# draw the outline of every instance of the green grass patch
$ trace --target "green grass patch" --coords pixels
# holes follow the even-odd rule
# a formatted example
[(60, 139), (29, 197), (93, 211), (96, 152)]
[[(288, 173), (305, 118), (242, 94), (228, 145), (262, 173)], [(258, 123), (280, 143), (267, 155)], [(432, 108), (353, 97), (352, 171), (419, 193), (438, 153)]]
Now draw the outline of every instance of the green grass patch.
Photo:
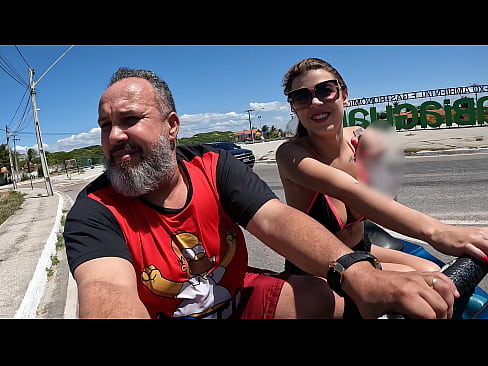
[(4, 223), (5, 221), (19, 209), (25, 200), (25, 194), (17, 191), (12, 190), (10, 191), (4, 191), (0, 192), (0, 224)]

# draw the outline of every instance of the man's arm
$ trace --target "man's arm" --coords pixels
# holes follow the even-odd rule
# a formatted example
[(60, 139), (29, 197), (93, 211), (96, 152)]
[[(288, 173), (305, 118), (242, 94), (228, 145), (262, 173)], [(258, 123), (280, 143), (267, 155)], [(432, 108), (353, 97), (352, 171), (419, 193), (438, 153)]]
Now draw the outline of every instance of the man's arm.
[(79, 304), (79, 318), (150, 318), (149, 314), (143, 303), (140, 301), (137, 290), (137, 281), (133, 266), (130, 262), (123, 258), (111, 257), (101, 257), (84, 262), (77, 267), (74, 272), (74, 278), (77, 280)]
[[(346, 270), (343, 275), (342, 289), (351, 297), (358, 307), (362, 315), (367, 318), (376, 318), (388, 312), (397, 312), (413, 318), (443, 318), (452, 316), (454, 300), (455, 296), (459, 296), (454, 284), (447, 276), (440, 272), (435, 272), (436, 282), (435, 288), (431, 287), (434, 272), (405, 272), (383, 271), (374, 268), (368, 262), (357, 262)], [(256, 213), (249, 222), (246, 229), (271, 248), (281, 255), (285, 257), (310, 274), (325, 277), (330, 262), (335, 260), (341, 256), (352, 251), (333, 234), (315, 220), (304, 213), (284, 204), (277, 199), (273, 199), (264, 204)]]
[(315, 220), (298, 210), (281, 202), (277, 199), (272, 199), (263, 205), (252, 218), (246, 228), (251, 233), (276, 252), (290, 260), (296, 265), (312, 275), (325, 276), (330, 262), (345, 254), (353, 251), (341, 241), (332, 233)]

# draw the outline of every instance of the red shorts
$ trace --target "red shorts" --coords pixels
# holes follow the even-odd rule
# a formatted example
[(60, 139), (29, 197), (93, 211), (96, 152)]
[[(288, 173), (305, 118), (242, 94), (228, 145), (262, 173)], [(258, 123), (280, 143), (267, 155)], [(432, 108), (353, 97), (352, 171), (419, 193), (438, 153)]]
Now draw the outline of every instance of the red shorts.
[(238, 307), (231, 318), (236, 319), (273, 319), (274, 317), (279, 297), (285, 280), (282, 274), (260, 269), (249, 267), (244, 279), (244, 288), (242, 289), (241, 296)]

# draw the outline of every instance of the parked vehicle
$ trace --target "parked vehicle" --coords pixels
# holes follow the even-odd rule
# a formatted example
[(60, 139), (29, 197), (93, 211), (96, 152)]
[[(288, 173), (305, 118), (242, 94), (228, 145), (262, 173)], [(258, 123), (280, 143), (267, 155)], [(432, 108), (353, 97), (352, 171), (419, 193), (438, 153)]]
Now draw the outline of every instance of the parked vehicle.
[(223, 149), (228, 151), (238, 159), (253, 169), (255, 161), (255, 156), (252, 150), (243, 148), (240, 146), (232, 142), (212, 142), (206, 144), (214, 147)]

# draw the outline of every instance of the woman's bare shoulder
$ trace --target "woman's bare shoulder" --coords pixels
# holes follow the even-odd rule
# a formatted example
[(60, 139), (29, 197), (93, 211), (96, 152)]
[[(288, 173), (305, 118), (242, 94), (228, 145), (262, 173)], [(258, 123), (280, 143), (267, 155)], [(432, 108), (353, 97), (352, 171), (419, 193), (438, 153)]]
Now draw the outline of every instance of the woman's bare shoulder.
[(280, 144), (277, 149), (276, 152), (277, 156), (279, 153), (280, 155), (287, 154), (285, 155), (294, 154), (301, 153), (301, 154), (309, 152), (310, 150), (309, 144), (307, 144), (306, 139), (302, 138), (294, 138)]
[(312, 153), (310, 147), (303, 138), (299, 138), (284, 142), (278, 147), (275, 153), (276, 163), (281, 166), (288, 165), (292, 166), (296, 166), (297, 162), (301, 161), (306, 158), (312, 157)]

